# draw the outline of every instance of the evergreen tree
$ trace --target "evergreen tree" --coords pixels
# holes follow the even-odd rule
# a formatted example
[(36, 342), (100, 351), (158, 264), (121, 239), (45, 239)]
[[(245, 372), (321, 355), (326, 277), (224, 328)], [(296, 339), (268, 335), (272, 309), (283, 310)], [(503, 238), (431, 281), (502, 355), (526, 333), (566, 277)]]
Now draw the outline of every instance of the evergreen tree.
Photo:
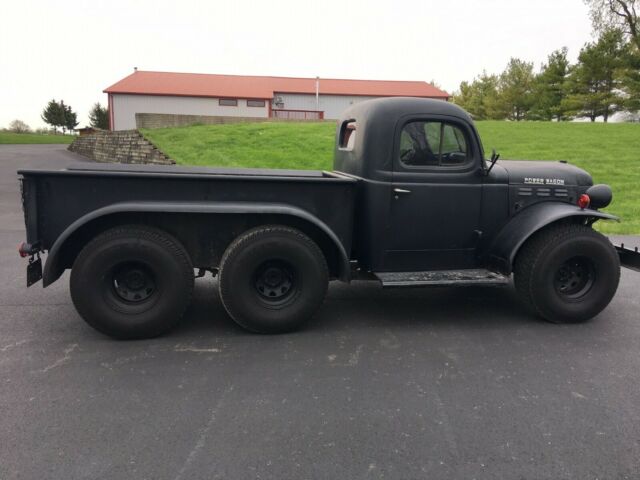
[(61, 100), (58, 105), (58, 107), (60, 114), (60, 121), (59, 125), (62, 129), (63, 134), (66, 134), (67, 124), (67, 106), (65, 105), (63, 100)]
[(564, 110), (562, 106), (562, 102), (566, 95), (566, 83), (570, 65), (567, 56), (568, 51), (566, 47), (552, 52), (548, 57), (547, 63), (542, 65), (541, 71), (535, 78), (533, 89), (533, 101), (531, 109), (531, 117), (536, 119), (549, 120), (555, 119), (560, 121), (565, 119)]
[(525, 119), (533, 103), (533, 90), (535, 77), (533, 71), (533, 64), (516, 58), (511, 58), (505, 70), (500, 76), (498, 86), (498, 97), (503, 110), (506, 114), (507, 118), (517, 121)]
[(622, 83), (621, 89), (623, 90), (625, 96), (624, 105), (625, 109), (636, 112), (640, 109), (640, 50), (636, 49), (633, 45), (629, 45), (624, 60), (625, 65), (622, 71), (621, 77)]
[[(79, 122), (77, 120), (77, 114), (72, 110), (71, 106), (63, 106), (64, 110), (64, 127), (69, 131), (73, 131), (77, 126)], [(62, 103), (61, 101), (61, 105), (63, 105)]]
[(109, 113), (108, 108), (102, 107), (97, 101), (93, 106), (89, 113), (90, 124), (92, 127), (107, 130), (109, 127)]
[(54, 128), (54, 133), (57, 133), (57, 127), (62, 127), (65, 122), (65, 113), (61, 106), (62, 102), (58, 103), (53, 99), (48, 102), (41, 115), (42, 120), (49, 125)]
[(624, 108), (625, 99), (622, 95), (622, 79), (624, 75), (627, 47), (624, 43), (622, 32), (618, 30), (608, 30), (601, 35), (597, 42), (586, 44), (581, 51), (578, 60), (578, 64), (573, 67), (568, 80), (568, 86), (569, 94), (562, 103), (562, 108), (570, 114), (581, 117), (587, 117), (593, 122), (601, 115), (606, 123), (611, 114)]
[(466, 82), (462, 82), (458, 93), (454, 95), (453, 101), (471, 114), (476, 120), (493, 119), (500, 119), (506, 117), (498, 98), (498, 77), (494, 75), (488, 75), (485, 71), (480, 76), (474, 79), (472, 83)]

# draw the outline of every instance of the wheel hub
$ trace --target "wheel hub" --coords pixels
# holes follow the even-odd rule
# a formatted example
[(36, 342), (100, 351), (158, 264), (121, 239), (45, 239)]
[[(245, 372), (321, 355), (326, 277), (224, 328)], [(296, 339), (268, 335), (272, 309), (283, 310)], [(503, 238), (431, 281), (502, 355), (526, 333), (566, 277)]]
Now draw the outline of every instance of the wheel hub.
[(142, 302), (150, 298), (156, 290), (156, 285), (153, 276), (149, 270), (141, 266), (131, 265), (125, 265), (117, 271), (113, 278), (113, 284), (116, 294), (123, 300), (134, 303)]
[(270, 303), (277, 303), (286, 299), (290, 294), (294, 285), (292, 269), (283, 262), (270, 261), (260, 266), (256, 271), (254, 283), (255, 288), (262, 299)]
[(557, 292), (565, 297), (574, 298), (582, 297), (588, 292), (593, 284), (595, 276), (593, 264), (591, 260), (585, 257), (573, 257), (562, 264), (555, 274), (554, 285)]

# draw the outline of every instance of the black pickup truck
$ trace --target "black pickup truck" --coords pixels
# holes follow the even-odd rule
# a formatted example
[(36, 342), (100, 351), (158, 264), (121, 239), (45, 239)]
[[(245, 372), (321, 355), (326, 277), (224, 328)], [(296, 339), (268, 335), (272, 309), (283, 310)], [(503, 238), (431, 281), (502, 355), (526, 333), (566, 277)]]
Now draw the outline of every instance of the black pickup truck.
[[(62, 170), (20, 170), (27, 239), (18, 249), (28, 260), (27, 285), (42, 279), (46, 288), (69, 268), (71, 297), (80, 315), (97, 330), (118, 338), (143, 338), (165, 333), (179, 321), (190, 302), (195, 277), (210, 272), (217, 275), (221, 299), (230, 316), (249, 331), (272, 333), (293, 330), (309, 320), (324, 300), (329, 280), (370, 279), (389, 287), (476, 285), (507, 286), (513, 273), (516, 288), (526, 305), (553, 323), (585, 321), (602, 311), (617, 292), (621, 264), (638, 269), (640, 253), (612, 245), (607, 238), (591, 228), (596, 220), (617, 218), (598, 209), (608, 206), (613, 196), (608, 185), (593, 185), (590, 174), (564, 162), (506, 161), (487, 160), (471, 117), (457, 106), (438, 100), (400, 98), (365, 101), (346, 110), (337, 125), (334, 171), (193, 168), (86, 164)], [(43, 272), (39, 253), (47, 251), (47, 260)]]

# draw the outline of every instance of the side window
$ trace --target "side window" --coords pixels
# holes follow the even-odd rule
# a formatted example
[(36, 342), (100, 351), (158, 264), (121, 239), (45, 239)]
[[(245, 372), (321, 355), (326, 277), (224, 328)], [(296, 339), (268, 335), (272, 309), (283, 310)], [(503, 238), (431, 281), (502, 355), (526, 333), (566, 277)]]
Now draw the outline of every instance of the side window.
[(355, 121), (347, 121), (342, 124), (339, 137), (339, 149), (353, 150), (355, 142), (356, 134), (356, 128), (357, 126)]
[(465, 164), (470, 158), (466, 138), (461, 129), (452, 124), (434, 121), (414, 121), (406, 124), (403, 128), (400, 139), (399, 158), (402, 164), (409, 166), (457, 166)]

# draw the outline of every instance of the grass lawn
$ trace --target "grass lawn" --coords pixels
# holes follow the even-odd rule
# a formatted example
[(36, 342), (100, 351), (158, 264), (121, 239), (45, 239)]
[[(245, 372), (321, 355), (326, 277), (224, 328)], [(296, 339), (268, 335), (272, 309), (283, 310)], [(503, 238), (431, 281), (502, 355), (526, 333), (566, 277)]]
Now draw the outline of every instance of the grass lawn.
[(76, 136), (70, 135), (56, 135), (44, 134), (22, 133), (20, 134), (9, 132), (0, 131), (0, 144), (70, 144)]
[[(555, 160), (566, 160), (590, 172), (596, 183), (609, 183), (614, 190), (614, 202), (606, 210), (621, 217), (622, 223), (598, 222), (598, 228), (605, 233), (640, 233), (640, 124), (612, 124), (484, 121), (477, 124), (487, 155), (493, 147), (506, 159)], [(289, 168), (331, 170), (335, 127), (334, 123), (265, 123), (213, 125), (150, 130), (142, 133), (179, 164), (241, 167)]]
[(144, 135), (179, 164), (194, 165), (209, 165), (235, 167), (252, 167), (298, 169), (317, 169), (324, 170), (332, 168), (333, 147), (335, 127), (333, 122), (263, 122), (255, 123), (212, 125), (159, 129), (143, 129)]

